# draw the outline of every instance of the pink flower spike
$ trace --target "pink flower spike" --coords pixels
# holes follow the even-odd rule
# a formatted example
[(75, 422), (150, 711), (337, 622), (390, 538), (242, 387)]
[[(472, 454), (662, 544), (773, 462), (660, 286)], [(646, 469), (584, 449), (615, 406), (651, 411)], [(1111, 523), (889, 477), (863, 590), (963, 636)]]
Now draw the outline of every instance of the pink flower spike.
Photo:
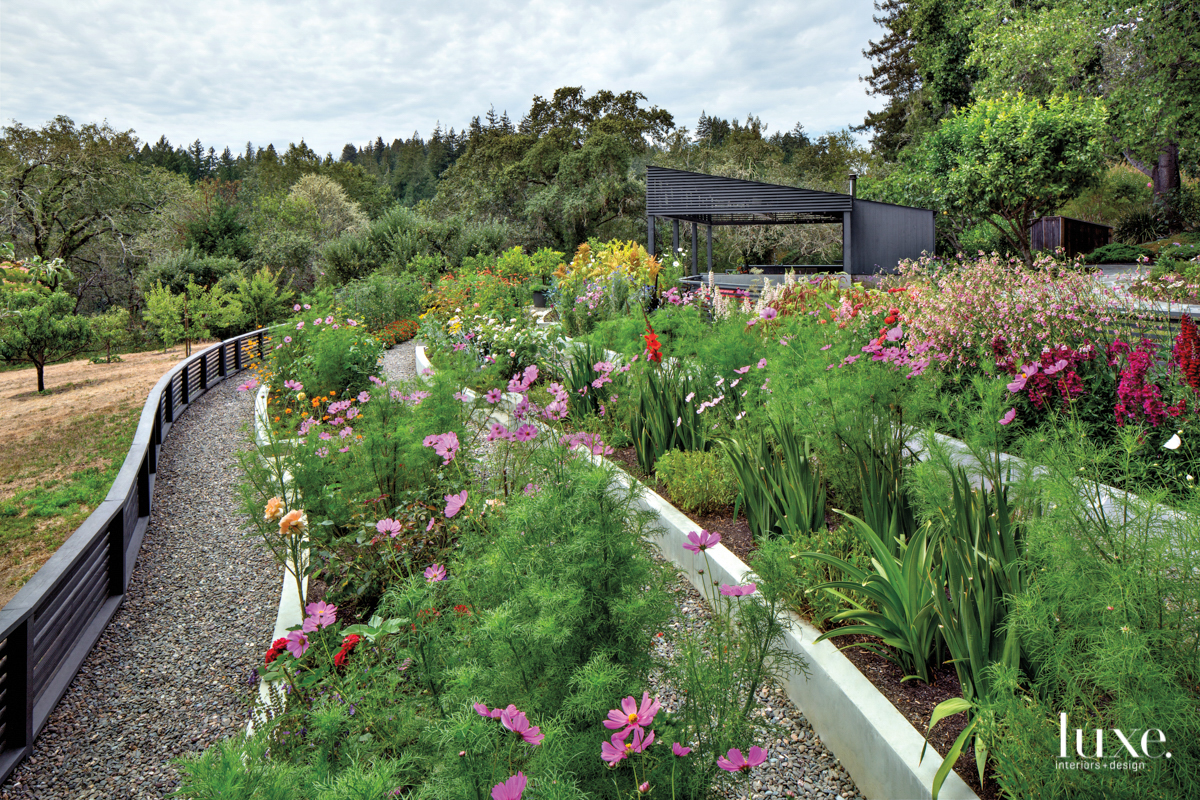
[(747, 772), (752, 768), (761, 764), (767, 759), (767, 751), (755, 746), (750, 748), (749, 757), (745, 758), (739, 749), (733, 748), (728, 751), (726, 757), (717, 757), (718, 768), (730, 772)]
[(447, 503), (445, 514), (446, 518), (453, 518), (462, 509), (466, 502), (468, 494), (467, 490), (464, 490), (457, 494), (443, 496)]
[(703, 529), (698, 532), (693, 531), (687, 534), (690, 544), (684, 544), (683, 547), (697, 554), (714, 546), (721, 541), (721, 536)]
[(1016, 415), (1016, 408), (1011, 408), (999, 421), (999, 425), (1005, 426), (1011, 423), (1015, 419)]
[(692, 748), (688, 747), (684, 747), (679, 743), (677, 742), (672, 744), (672, 751), (675, 756), (680, 757), (684, 757), (692, 752)]
[(722, 584), (719, 591), (722, 595), (735, 597), (746, 596), (754, 593), (757, 587), (755, 583), (749, 583), (745, 585), (733, 586), (726, 584)]
[(492, 800), (521, 800), (523, 792), (527, 784), (527, 778), (519, 771), (516, 775), (512, 776), (505, 781), (493, 787), (491, 794)]
[(446, 571), (444, 566), (436, 563), (425, 569), (424, 576), (429, 583), (439, 582), (446, 579)]

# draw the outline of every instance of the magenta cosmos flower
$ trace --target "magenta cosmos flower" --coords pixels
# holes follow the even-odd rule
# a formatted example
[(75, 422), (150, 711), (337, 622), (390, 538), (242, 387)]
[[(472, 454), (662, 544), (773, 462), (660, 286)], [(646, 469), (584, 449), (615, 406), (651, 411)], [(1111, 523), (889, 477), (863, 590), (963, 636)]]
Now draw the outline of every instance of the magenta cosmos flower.
[(1011, 423), (1015, 418), (1017, 413), (1015, 408), (1011, 408), (999, 421), (999, 425), (1007, 425)]
[(656, 698), (652, 703), (647, 692), (644, 692), (640, 708), (632, 695), (621, 701), (621, 708), (610, 710), (607, 720), (603, 721), (604, 726), (610, 729), (625, 727), (626, 731), (650, 725), (662, 704)]
[(402, 524), (397, 520), (390, 518), (386, 518), (376, 522), (376, 529), (378, 533), (388, 535), (394, 539), (402, 530)]
[(692, 752), (692, 748), (683, 746), (677, 742), (672, 744), (672, 751), (675, 756), (680, 757), (685, 757)]
[(444, 566), (436, 563), (428, 567), (424, 572), (424, 576), (428, 582), (432, 583), (442, 581), (446, 579), (446, 571)]
[(521, 800), (523, 792), (527, 784), (527, 778), (520, 771), (516, 775), (512, 776), (505, 781), (493, 787), (491, 794), (492, 800)]
[(721, 536), (703, 529), (698, 532), (693, 531), (686, 534), (691, 544), (684, 544), (683, 547), (697, 554), (714, 546), (721, 541)]
[(466, 502), (468, 494), (467, 490), (464, 490), (457, 494), (443, 496), (447, 503), (444, 515), (448, 518), (452, 518), (462, 509)]
[(500, 713), (501, 724), (507, 729), (515, 733), (532, 746), (539, 746), (544, 737), (538, 726), (531, 726), (525, 714), (516, 709), (515, 705), (511, 704)]
[(306, 635), (299, 631), (291, 631), (287, 637), (287, 649), (292, 656), (297, 659), (301, 658), (309, 647), (309, 643)]
[(719, 591), (722, 595), (734, 597), (738, 597), (753, 594), (756, 590), (756, 584), (751, 582), (745, 585), (733, 586), (726, 584), (722, 584)]
[(488, 708), (485, 704), (477, 703), (473, 707), (476, 712), (482, 717), (494, 719), (499, 719), (503, 709), (497, 708), (490, 710)]
[[(332, 624), (336, 621), (336, 613), (337, 607), (322, 601), (315, 603), (311, 603), (306, 606), (305, 610), (309, 616), (305, 621), (304, 631), (314, 630), (319, 627), (322, 628)], [(309, 620), (313, 621), (315, 627), (308, 627)]]
[(777, 316), (777, 311), (773, 307), (767, 306), (760, 311), (760, 318), (766, 321), (774, 320)]
[(502, 391), (497, 388), (493, 388), (486, 393), (485, 398), (488, 403), (494, 404), (500, 401), (502, 397)]
[(654, 731), (647, 732), (640, 728), (631, 728), (624, 731), (613, 734), (609, 742), (601, 743), (601, 759), (611, 765), (615, 765), (628, 756), (645, 751), (656, 740)]
[(735, 748), (729, 750), (725, 758), (718, 756), (717, 762), (720, 769), (730, 772), (747, 772), (752, 768), (762, 764), (767, 758), (768, 752), (756, 746), (751, 746), (748, 757), (744, 757), (740, 750)]

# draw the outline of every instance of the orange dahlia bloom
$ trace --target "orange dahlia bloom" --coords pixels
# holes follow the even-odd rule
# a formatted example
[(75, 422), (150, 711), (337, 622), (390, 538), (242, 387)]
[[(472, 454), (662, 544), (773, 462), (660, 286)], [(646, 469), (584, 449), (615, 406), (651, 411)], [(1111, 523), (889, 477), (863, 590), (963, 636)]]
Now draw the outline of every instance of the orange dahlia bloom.
[(298, 510), (294, 510), (283, 516), (280, 522), (280, 536), (298, 535), (302, 534), (306, 531), (308, 522), (306, 514)]
[(269, 499), (265, 507), (264, 519), (271, 521), (280, 519), (283, 515), (284, 511), (284, 503), (280, 497), (276, 496)]

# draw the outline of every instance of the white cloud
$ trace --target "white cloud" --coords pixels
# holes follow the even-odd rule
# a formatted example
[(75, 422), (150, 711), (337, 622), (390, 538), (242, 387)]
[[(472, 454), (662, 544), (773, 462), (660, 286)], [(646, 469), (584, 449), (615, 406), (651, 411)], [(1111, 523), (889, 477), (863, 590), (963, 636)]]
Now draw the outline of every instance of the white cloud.
[(177, 146), (199, 138), (206, 144), (240, 150), (246, 141), (280, 147), (302, 138), (318, 152), (339, 154), (344, 143), (429, 134), (436, 123), (460, 129), (491, 106), (519, 120), (536, 94), (548, 97), (560, 86), (584, 85), (586, 91), (634, 89), (675, 115), (676, 123), (693, 128), (701, 111), (731, 119), (755, 114), (777, 131), (801, 122), (811, 134), (858, 124), (881, 101), (868, 97), (857, 77), (870, 69), (860, 50), (883, 33), (872, 21), (872, 0), (803, 0), (748, 5), (720, 0), (582, 3), (540, 0), (524, 3), (419, 1), (406, 3), (219, 0), (186, 4), (124, 0), (87, 3), (50, 0), (34, 4), (6, 4), (0, 14), (0, 118), (38, 127), (59, 113), (84, 123), (104, 119), (151, 142), (164, 133)]

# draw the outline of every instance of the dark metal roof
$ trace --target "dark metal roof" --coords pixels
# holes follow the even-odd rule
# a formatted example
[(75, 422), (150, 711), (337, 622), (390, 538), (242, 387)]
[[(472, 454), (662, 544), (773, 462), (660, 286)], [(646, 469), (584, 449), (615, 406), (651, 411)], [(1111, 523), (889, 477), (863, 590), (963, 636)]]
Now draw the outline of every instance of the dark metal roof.
[(722, 177), (652, 166), (647, 166), (647, 215), (713, 225), (787, 224), (843, 221), (842, 213), (853, 210), (851, 195), (823, 192), (746, 180)]

